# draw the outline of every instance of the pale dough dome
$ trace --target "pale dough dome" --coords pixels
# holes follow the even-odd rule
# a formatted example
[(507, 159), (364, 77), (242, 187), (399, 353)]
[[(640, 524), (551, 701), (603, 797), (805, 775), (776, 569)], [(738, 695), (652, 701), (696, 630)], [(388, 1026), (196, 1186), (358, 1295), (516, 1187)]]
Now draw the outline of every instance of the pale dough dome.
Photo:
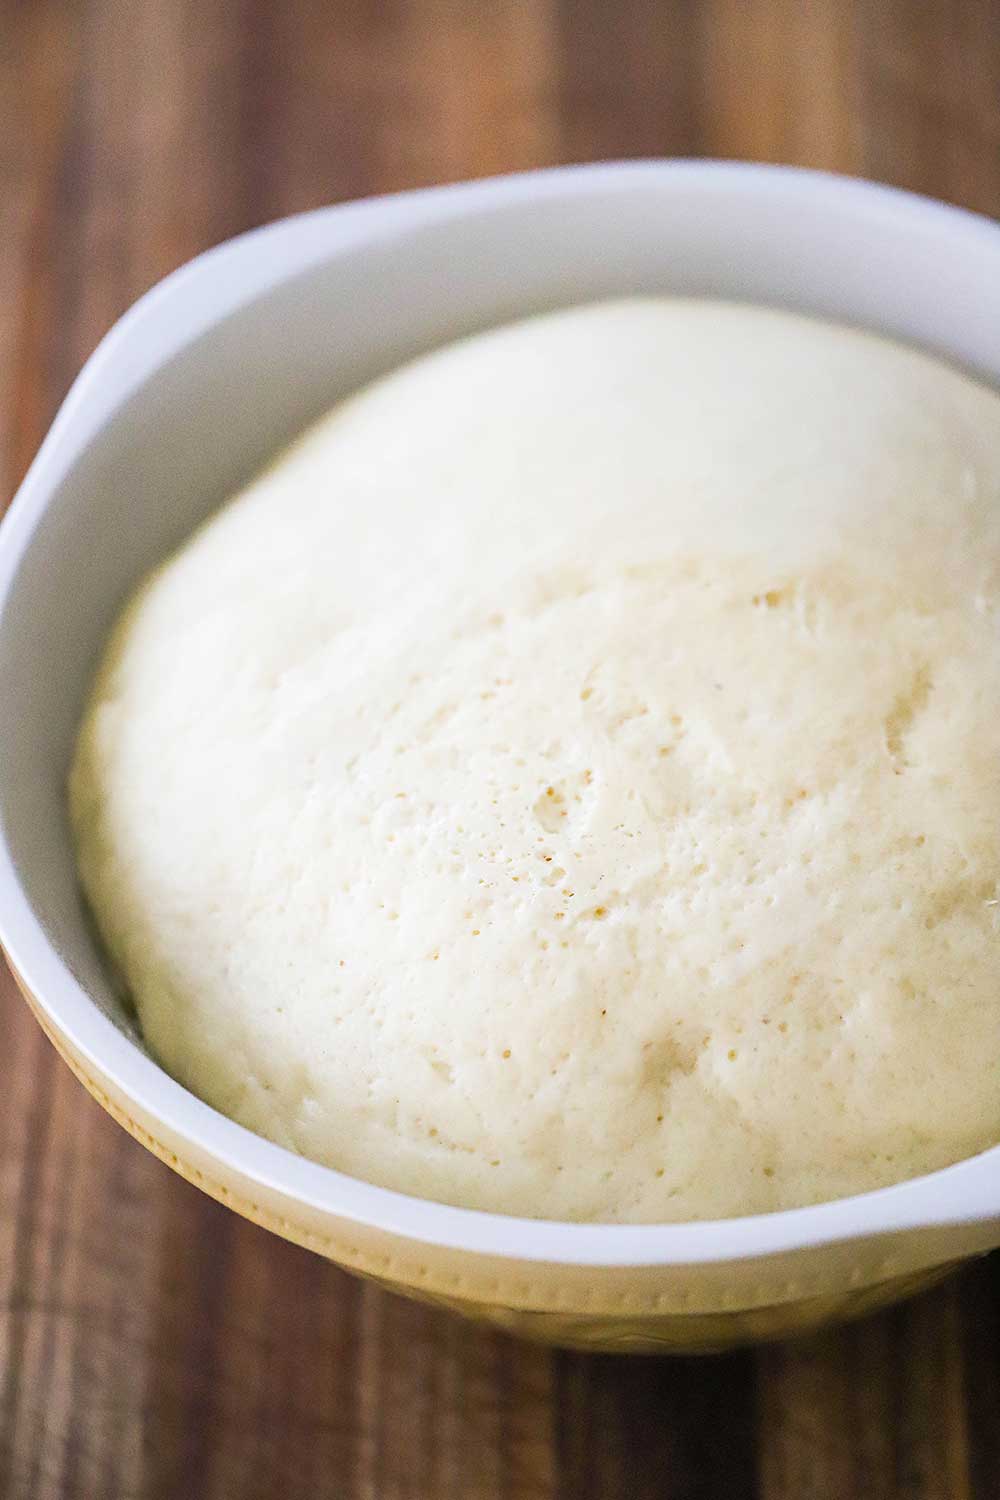
[(1000, 955), (998, 951), (1000, 398), (944, 365), (875, 337), (772, 311), (706, 302), (635, 300), (584, 307), (485, 334), (418, 361), (337, 408), (146, 583), (115, 632), (83, 725), (70, 790), (84, 886), (156, 1057), (196, 1094), (265, 1136), (370, 1181), (456, 1204), (559, 1219), (658, 1221), (769, 1210), (871, 1188), (968, 1156), (1000, 1138)]

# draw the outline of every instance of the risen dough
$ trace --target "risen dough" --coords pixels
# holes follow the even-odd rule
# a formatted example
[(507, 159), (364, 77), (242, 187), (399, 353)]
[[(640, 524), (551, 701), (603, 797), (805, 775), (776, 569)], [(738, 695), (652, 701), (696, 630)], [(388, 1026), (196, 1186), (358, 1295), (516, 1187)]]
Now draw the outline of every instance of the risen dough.
[(418, 361), (337, 408), (146, 582), (114, 633), (83, 723), (70, 791), (83, 884), (156, 1056), (183, 1084), (247, 1126), (304, 1154), (380, 1184), (466, 1206), (577, 1220), (671, 1220), (775, 1209), (871, 1188), (968, 1156), (1000, 1138), (1000, 959), (998, 953), (1000, 398), (948, 367), (876, 337), (772, 311), (706, 302), (637, 299), (575, 309), (485, 334)]

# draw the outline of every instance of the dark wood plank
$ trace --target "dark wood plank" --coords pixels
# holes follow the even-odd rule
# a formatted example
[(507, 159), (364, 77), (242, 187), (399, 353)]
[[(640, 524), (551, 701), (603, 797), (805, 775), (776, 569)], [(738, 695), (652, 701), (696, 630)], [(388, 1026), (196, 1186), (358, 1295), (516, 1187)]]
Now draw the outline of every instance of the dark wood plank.
[(754, 1376), (752, 1355), (740, 1353), (703, 1359), (624, 1360), (613, 1356), (559, 1356), (558, 1436), (562, 1494), (583, 1500), (603, 1500), (608, 1495), (636, 1500), (748, 1500), (757, 1494), (754, 1448)]
[(961, 1282), (956, 1281), (906, 1306), (801, 1343), (777, 1347), (757, 1356), (763, 1397), (759, 1433), (760, 1496), (808, 1495), (818, 1500), (837, 1500), (841, 1495), (906, 1496), (908, 1500), (967, 1499), (972, 1493), (960, 1309)]
[[(783, 1500), (986, 1500), (1000, 1492), (1000, 1270), (991, 1259), (912, 1305), (802, 1344), (702, 1361), (590, 1358), (533, 1348), (384, 1294), (235, 1218), (171, 1175), (109, 1122), (57, 1061), (4, 975), (0, 979), (5, 1068), (0, 1134), (0, 1495), (16, 1500), (342, 1497), (346, 1500), (605, 1500), (665, 1497)], [(996, 214), (1000, 211), (1000, 11), (992, 0), (625, 0), (613, 7), (580, 0), (173, 0), (0, 0), (0, 504), (10, 497), (73, 375), (105, 330), (140, 292), (195, 252), (273, 216), (365, 193), (593, 157), (717, 154), (864, 172)]]

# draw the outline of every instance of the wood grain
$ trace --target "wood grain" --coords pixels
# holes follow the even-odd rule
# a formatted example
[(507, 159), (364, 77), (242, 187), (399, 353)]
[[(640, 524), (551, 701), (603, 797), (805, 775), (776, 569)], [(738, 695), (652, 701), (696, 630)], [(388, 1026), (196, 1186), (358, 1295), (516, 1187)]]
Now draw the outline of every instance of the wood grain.
[[(869, 1500), (990, 1500), (1000, 1494), (1000, 1275), (990, 1259), (907, 1307), (804, 1343), (705, 1361), (591, 1358), (530, 1348), (381, 1293), (230, 1215), (164, 1169), (106, 1119), (55, 1058), (3, 973), (0, 983), (3, 1065), (0, 1123), (0, 1497), (39, 1500), (193, 1496), (201, 1500), (340, 1500), (647, 1500)], [(549, 163), (626, 155), (705, 154), (792, 161), (878, 177), (1000, 214), (1000, 9), (995, 0), (720, 0), (363, 0), (0, 0), (0, 496), (9, 499), (73, 375), (109, 324), (151, 283), (198, 250), (259, 221), (340, 198)]]

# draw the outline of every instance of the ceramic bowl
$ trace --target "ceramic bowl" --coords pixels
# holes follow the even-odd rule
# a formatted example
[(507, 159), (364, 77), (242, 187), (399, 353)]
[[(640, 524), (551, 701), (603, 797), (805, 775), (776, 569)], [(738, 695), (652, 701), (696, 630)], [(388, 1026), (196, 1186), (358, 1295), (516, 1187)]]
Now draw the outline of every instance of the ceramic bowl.
[(372, 1186), (299, 1158), (234, 1124), (185, 1091), (149, 1057), (96, 952), (76, 887), (63, 790), (73, 732), (102, 640), (132, 584), (284, 443), (346, 392), (422, 350), (515, 316), (625, 291), (713, 294), (814, 311), (907, 338), (1000, 381), (1000, 229), (982, 218), (879, 186), (800, 171), (719, 163), (647, 162), (558, 170), (332, 207), (256, 230), (193, 261), (144, 297), (109, 334), (77, 379), (0, 530), (0, 937), (28, 1003), (72, 1070), (115, 1119), (175, 1170), (236, 1211), (348, 1268), (403, 1291), (545, 1341), (618, 1349), (702, 1349), (797, 1331), (889, 1301), (1000, 1242), (1000, 1148), (900, 1186), (804, 1209), (719, 1222), (624, 1227), (529, 1221), (447, 1207)]

